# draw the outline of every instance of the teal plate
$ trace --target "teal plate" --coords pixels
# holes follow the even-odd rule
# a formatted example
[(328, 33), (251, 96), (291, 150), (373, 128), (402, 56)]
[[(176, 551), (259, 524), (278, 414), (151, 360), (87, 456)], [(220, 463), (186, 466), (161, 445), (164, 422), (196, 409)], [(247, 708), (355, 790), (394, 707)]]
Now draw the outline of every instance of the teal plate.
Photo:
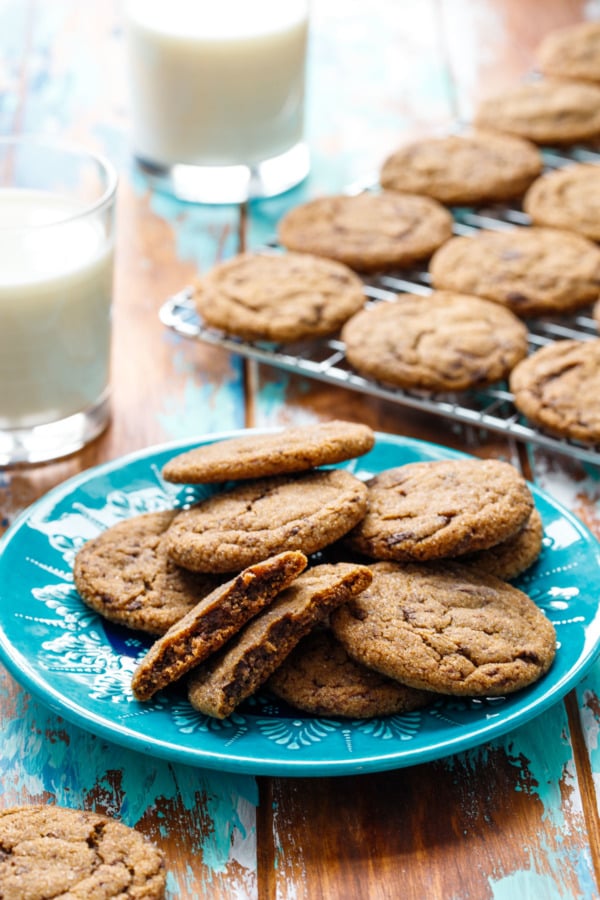
[[(145, 753), (196, 766), (244, 773), (297, 776), (326, 776), (381, 771), (430, 761), (486, 742), (521, 725), (557, 702), (578, 682), (596, 657), (600, 644), (600, 545), (578, 520), (546, 494), (532, 486), (545, 531), (543, 551), (537, 563), (515, 583), (528, 593), (554, 623), (558, 637), (557, 657), (549, 673), (534, 686), (507, 697), (441, 699), (425, 710), (368, 720), (348, 720), (302, 715), (262, 691), (222, 722), (196, 712), (177, 688), (164, 692), (145, 705), (135, 701), (130, 688), (132, 672), (150, 644), (144, 636), (107, 623), (84, 605), (72, 583), (72, 559), (84, 542), (112, 524), (136, 514), (183, 505), (215, 489), (177, 487), (161, 480), (161, 468), (170, 457), (200, 442), (187, 441), (148, 449), (91, 469), (57, 487), (22, 514), (0, 543), (0, 656), (16, 679), (64, 718), (104, 738)], [(373, 451), (345, 466), (362, 479), (388, 468), (415, 461), (462, 457), (443, 447), (389, 435), (378, 435)], [(205, 440), (235, 436), (231, 431)]]

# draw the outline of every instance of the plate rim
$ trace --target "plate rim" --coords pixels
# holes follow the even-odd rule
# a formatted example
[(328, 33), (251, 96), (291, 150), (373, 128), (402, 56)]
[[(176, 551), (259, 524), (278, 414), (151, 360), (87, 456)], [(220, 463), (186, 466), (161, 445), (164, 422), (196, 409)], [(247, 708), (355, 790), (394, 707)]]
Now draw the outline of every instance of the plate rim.
[[(182, 746), (137, 732), (117, 722), (107, 723), (106, 718), (74, 701), (41, 676), (30, 660), (14, 647), (4, 628), (3, 613), (0, 607), (0, 660), (18, 683), (54, 712), (77, 727), (102, 739), (144, 754), (198, 768), (259, 776), (324, 777), (371, 773), (401, 768), (441, 759), (480, 746), (482, 742), (499, 738), (540, 715), (563, 699), (566, 694), (578, 684), (600, 654), (600, 635), (590, 648), (584, 648), (572, 667), (543, 695), (493, 722), (483, 718), (480, 724), (469, 723), (469, 731), (407, 752), (392, 751), (328, 760), (311, 760), (237, 754)], [(283, 433), (285, 426), (232, 429), (150, 445), (97, 464), (74, 475), (52, 488), (18, 514), (0, 539), (0, 564), (7, 548), (32, 515), (69, 495), (91, 480), (159, 455), (247, 434)], [(439, 454), (441, 458), (482, 458), (466, 452), (417, 438), (375, 430), (375, 449), (378, 442), (405, 447), (428, 454)], [(529, 481), (530, 489), (568, 521), (595, 552), (600, 564), (600, 542), (585, 524), (559, 501)], [(333, 722), (336, 717), (319, 717)]]

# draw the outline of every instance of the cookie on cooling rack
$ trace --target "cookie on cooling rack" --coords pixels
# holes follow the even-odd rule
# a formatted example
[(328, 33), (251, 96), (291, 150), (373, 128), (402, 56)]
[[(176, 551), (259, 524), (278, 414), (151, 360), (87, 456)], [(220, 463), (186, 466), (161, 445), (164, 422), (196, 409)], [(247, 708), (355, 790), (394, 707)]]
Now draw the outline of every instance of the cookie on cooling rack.
[(600, 82), (600, 21), (588, 21), (553, 30), (540, 42), (536, 54), (539, 69), (546, 75), (562, 78), (570, 78), (580, 81)]
[(482, 298), (445, 291), (434, 291), (429, 297), (401, 293), (394, 302), (380, 303), (356, 314), (344, 326), (341, 334), (348, 362), (361, 374), (405, 388), (414, 388), (432, 391), (460, 391), (471, 387), (488, 385), (505, 377), (519, 360), (526, 356), (528, 343), (527, 328), (510, 310)]
[(278, 231), (280, 242), (290, 250), (336, 259), (357, 270), (366, 272), (405, 266), (426, 258), (451, 236), (453, 223), (450, 213), (440, 204), (431, 198), (391, 191), (377, 193), (365, 192), (354, 196), (340, 195), (317, 198), (292, 209), (280, 221)]
[(346, 543), (353, 549), (374, 559), (387, 560), (424, 561), (452, 557), (485, 549), (506, 540), (521, 529), (533, 511), (534, 501), (526, 481), (511, 464), (498, 460), (454, 459), (410, 463), (383, 471), (368, 481), (368, 513), (347, 536)]
[(253, 617), (271, 603), (279, 592), (287, 587), (306, 567), (307, 557), (299, 551), (288, 551), (246, 568), (241, 573), (212, 592), (156, 641), (138, 665), (132, 679), (132, 690), (137, 699), (144, 701), (149, 699), (158, 691), (175, 681), (220, 648)]
[(514, 395), (515, 406), (533, 423), (558, 435), (589, 443), (600, 443), (600, 339), (590, 341), (562, 340), (546, 345), (519, 363), (511, 373), (509, 385)]
[(547, 173), (536, 180), (526, 193), (522, 206), (535, 225), (549, 226), (574, 231), (596, 241), (600, 241), (600, 165), (592, 164), (573, 164)]
[(269, 677), (305, 635), (335, 609), (361, 592), (371, 583), (372, 573), (368, 567), (349, 563), (317, 565), (299, 576), (293, 584), (278, 596), (274, 604), (254, 619), (220, 652), (191, 674), (188, 685), (188, 696), (192, 706), (207, 715), (224, 719), (246, 698), (255, 692)]
[(386, 159), (380, 172), (380, 182), (385, 189), (424, 194), (446, 204), (459, 205), (499, 201), (520, 196), (542, 171), (542, 158), (537, 146), (523, 139), (490, 131), (475, 131), (471, 133), (419, 139), (399, 148)]
[(331, 623), (334, 633), (352, 657), (363, 664), (416, 689), (461, 696), (497, 696), (516, 691), (536, 681), (550, 668), (556, 653), (556, 635), (552, 623), (526, 594), (495, 577), (453, 562), (424, 565), (383, 562), (372, 565), (373, 581), (366, 590), (333, 613)]
[(519, 84), (497, 95), (483, 100), (475, 113), (475, 125), (480, 128), (490, 129), (517, 135), (539, 144), (565, 144), (591, 139), (600, 135), (600, 87), (595, 85), (549, 78)]
[(410, 712), (430, 704), (436, 696), (431, 693), (410, 688), (353, 660), (342, 645), (328, 628), (318, 628), (303, 638), (270, 677), (267, 686), (273, 694), (298, 709), (320, 716), (336, 716), (363, 719)]
[(452, 238), (434, 254), (429, 267), (434, 288), (473, 294), (501, 303), (521, 317), (570, 312), (598, 299), (600, 295), (600, 250), (592, 241), (575, 233), (552, 228), (518, 227), (500, 231), (482, 231), (472, 236)]
[(217, 265), (196, 284), (194, 299), (196, 307), (205, 322), (227, 333), (249, 340), (263, 340), (283, 343), (334, 334), (349, 317), (363, 306), (365, 300), (362, 282), (354, 272), (342, 263), (307, 254), (245, 253)]
[(1, 896), (7, 900), (22, 898), (45, 900), (60, 897), (79, 898), (124, 897), (157, 900), (165, 897), (166, 881), (165, 861), (163, 852), (140, 832), (114, 819), (95, 812), (44, 804), (0, 809), (0, 876)]
[(174, 457), (165, 464), (161, 473), (167, 481), (179, 483), (208, 483), (257, 478), (304, 471), (318, 466), (329, 465), (360, 456), (367, 452), (374, 446), (375, 434), (367, 425), (339, 420), (288, 428), (274, 433), (258, 434), (251, 432), (238, 437), (203, 445)]

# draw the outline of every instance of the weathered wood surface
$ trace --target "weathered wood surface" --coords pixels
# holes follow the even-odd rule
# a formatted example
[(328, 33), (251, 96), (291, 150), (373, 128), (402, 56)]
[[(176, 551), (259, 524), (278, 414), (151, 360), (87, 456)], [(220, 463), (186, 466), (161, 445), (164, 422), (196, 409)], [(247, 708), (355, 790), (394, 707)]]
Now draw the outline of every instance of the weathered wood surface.
[[(186, 206), (152, 193), (131, 164), (119, 4), (68, 0), (1, 0), (0, 7), (0, 133), (50, 130), (107, 152), (120, 171), (113, 363), (114, 417), (109, 431), (79, 455), (42, 468), (0, 472), (0, 522), (3, 527), (46, 489), (93, 464), (165, 440), (229, 429), (343, 417), (367, 422), (378, 430), (415, 436), (485, 456), (501, 456), (522, 465), (526, 474), (576, 513), (600, 537), (598, 470), (563, 458), (555, 458), (418, 413), (249, 363), (172, 336), (159, 325), (156, 312), (164, 297), (240, 246), (255, 246), (272, 234), (281, 213), (307, 196), (339, 190), (374, 173), (385, 155), (406, 135), (446, 126), (457, 117), (468, 118), (482, 94), (513, 82), (532, 69), (535, 44), (550, 28), (600, 14), (600, 5), (569, 0), (528, 3), (513, 0), (424, 0), (417, 4), (314, 0), (309, 82), (308, 128), (314, 166), (309, 182), (288, 195), (244, 209)], [(47, 800), (106, 811), (143, 830), (164, 846), (169, 862), (169, 897), (358, 898), (430, 897), (459, 900), (522, 898), (591, 898), (599, 896), (600, 854), (596, 786), (600, 780), (600, 666), (596, 666), (568, 699), (500, 740), (439, 762), (379, 774), (325, 779), (257, 778), (204, 771), (142, 756), (97, 738), (65, 722), (22, 689), (0, 667), (0, 802), (3, 806)]]

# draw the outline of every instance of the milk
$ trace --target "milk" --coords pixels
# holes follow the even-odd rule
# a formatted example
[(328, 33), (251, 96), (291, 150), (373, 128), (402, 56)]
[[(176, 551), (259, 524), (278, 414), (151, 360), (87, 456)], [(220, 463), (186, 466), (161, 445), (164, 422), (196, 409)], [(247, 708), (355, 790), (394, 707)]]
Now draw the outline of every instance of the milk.
[(140, 159), (162, 165), (189, 164), (207, 166), (252, 165), (284, 153), (303, 139), (304, 83), (307, 36), (307, 4), (298, 0), (194, 0), (131, 0), (126, 15), (134, 149)]
[(109, 352), (113, 249), (98, 218), (80, 215), (81, 206), (54, 193), (16, 188), (0, 189), (0, 429), (26, 428), (56, 421), (81, 411), (96, 403), (107, 389)]

